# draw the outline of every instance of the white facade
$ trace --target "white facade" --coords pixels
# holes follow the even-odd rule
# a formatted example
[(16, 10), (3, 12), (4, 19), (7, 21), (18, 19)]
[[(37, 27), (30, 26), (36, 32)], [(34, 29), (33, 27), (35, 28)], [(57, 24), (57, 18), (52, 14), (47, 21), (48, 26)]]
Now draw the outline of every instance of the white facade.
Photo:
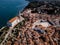
[(39, 20), (34, 23), (32, 28), (33, 28), (37, 25), (43, 25), (41, 26), (48, 28), (46, 27), (52, 26), (47, 22), (39, 22), (42, 20)]
[(11, 24), (12, 24), (12, 28), (13, 27), (18, 23), (19, 23), (19, 19), (14, 20)]
[(20, 17), (15, 17), (8, 22), (7, 23), (8, 28), (9, 27), (13, 27), (17, 25), (17, 24), (23, 20), (25, 19), (21, 17), (19, 18)]

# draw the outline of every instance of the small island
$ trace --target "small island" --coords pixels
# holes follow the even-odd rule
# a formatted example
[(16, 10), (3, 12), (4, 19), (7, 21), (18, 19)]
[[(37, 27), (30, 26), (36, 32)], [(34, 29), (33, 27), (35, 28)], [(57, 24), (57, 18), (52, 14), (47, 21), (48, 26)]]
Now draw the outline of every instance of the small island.
[(19, 15), (13, 18), (7, 22), (7, 26), (4, 27), (6, 28), (2, 28), (0, 32), (1, 33), (0, 36), (0, 45), (60, 45), (60, 5), (59, 5), (55, 2), (50, 3), (52, 2), (43, 1), (37, 2), (39, 1), (33, 1), (35, 2), (31, 2), (27, 5), (29, 6), (26, 6), (22, 12), (19, 12)]

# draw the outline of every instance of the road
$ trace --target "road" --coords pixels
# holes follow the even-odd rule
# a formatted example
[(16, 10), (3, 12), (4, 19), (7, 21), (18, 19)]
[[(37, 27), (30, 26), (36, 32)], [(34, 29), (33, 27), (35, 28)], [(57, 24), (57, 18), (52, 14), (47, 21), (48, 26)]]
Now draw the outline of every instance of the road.
[[(4, 45), (3, 44), (7, 39), (9, 35), (9, 33), (10, 35), (12, 31), (15, 26), (14, 27), (10, 27), (7, 34), (6, 34), (4, 39), (0, 45)], [(24, 20), (24, 18), (20, 16), (20, 22)]]
[(12, 26), (8, 31), (8, 33), (6, 34), (4, 39), (0, 45), (4, 45), (3, 44), (8, 37), (11, 32), (13, 28)]

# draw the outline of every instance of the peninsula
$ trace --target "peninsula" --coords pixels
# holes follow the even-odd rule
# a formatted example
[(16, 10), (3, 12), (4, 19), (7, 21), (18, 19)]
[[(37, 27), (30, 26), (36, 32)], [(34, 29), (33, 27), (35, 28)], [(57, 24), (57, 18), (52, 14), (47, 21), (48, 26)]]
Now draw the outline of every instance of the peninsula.
[(21, 12), (19, 12), (19, 15), (13, 18), (7, 22), (7, 26), (4, 27), (6, 28), (2, 28), (0, 32), (0, 45), (60, 45), (60, 4), (59, 6), (56, 2), (50, 3), (52, 2), (43, 1), (37, 2), (39, 1), (33, 1), (35, 2), (31, 2), (28, 4), (29, 5), (25, 7), (27, 8), (23, 8), (25, 9)]

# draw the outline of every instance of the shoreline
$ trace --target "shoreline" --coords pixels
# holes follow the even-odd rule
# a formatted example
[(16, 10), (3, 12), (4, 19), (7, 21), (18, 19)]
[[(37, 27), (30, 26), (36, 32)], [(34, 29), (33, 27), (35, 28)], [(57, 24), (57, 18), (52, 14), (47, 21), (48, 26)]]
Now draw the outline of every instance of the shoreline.
[[(28, 4), (28, 7), (24, 9), (22, 13), (19, 12), (18, 18), (16, 17), (17, 18), (13, 18), (13, 20), (10, 20), (8, 24), (10, 24), (8, 25), (12, 27), (7, 30), (5, 29), (0, 32), (3, 32), (3, 34), (1, 34), (1, 42), (0, 40), (1, 44), (6, 45), (10, 45), (8, 44), (12, 45), (13, 42), (13, 45), (22, 45), (20, 44), (25, 45), (36, 45), (34, 44), (39, 45), (52, 45), (50, 44), (55, 45), (59, 45), (59, 42), (60, 38), (59, 40), (60, 35), (59, 37), (60, 31), (60, 26), (57, 25), (60, 25), (60, 15), (56, 14), (59, 12), (51, 14), (48, 14), (49, 10), (51, 12), (53, 9), (55, 12), (54, 8), (55, 9), (55, 7), (53, 7), (53, 5), (49, 3), (47, 4), (46, 2), (44, 3), (40, 6), (40, 2), (39, 4), (39, 8), (37, 5), (38, 5), (38, 1), (37, 4), (36, 3), (35, 1), (33, 5), (33, 3), (29, 6)], [(23, 19), (19, 17), (22, 16), (24, 19), (22, 22), (18, 23), (20, 20), (21, 19)], [(17, 22), (18, 24), (15, 26), (15, 25)], [(3, 39), (2, 41), (2, 37), (4, 37)], [(41, 11), (42, 10), (44, 11)]]
[[(28, 3), (20, 12), (19, 10), (17, 14), (18, 14), (18, 15), (14, 16), (13, 18), (17, 16), (20, 14), (18, 13), (20, 13), (24, 11), (26, 7), (27, 5), (28, 7), (29, 1)], [(0, 30), (5, 26), (7, 25), (5, 24), (4, 26), (0, 27)], [(10, 20), (12, 19), (11, 17)], [(6, 22), (7, 23), (9, 20)]]
[(1, 31), (7, 26), (3, 26), (0, 30)]
[[(27, 6), (28, 2), (23, 0), (23, 1), (19, 1), (19, 0), (17, 2), (15, 1), (14, 2), (11, 0), (11, 3), (12, 5), (10, 5), (10, 1), (8, 5), (7, 4), (3, 4), (3, 3), (8, 3), (8, 1), (6, 2), (3, 1), (1, 2), (3, 5), (1, 5), (2, 7), (1, 7), (2, 9), (0, 9), (0, 11), (1, 13), (0, 13), (1, 15), (0, 15), (0, 30), (2, 27), (6, 25), (7, 21), (9, 21), (12, 18), (18, 15), (18, 11), (20, 11), (25, 8), (26, 5)], [(2, 8), (2, 7), (6, 7), (6, 8)], [(5, 6), (2, 6), (5, 5)], [(3, 3), (2, 2), (3, 2)], [(5, 16), (4, 16), (5, 15)]]

